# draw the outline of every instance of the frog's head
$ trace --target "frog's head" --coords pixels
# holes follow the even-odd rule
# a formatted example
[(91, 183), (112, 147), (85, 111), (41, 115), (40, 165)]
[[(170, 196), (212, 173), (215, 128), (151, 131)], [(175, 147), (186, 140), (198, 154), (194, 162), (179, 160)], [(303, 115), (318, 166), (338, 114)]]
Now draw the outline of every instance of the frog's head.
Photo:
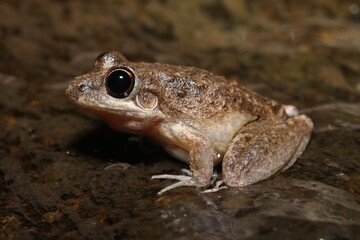
[(133, 70), (132, 66), (136, 66), (119, 53), (115, 51), (102, 54), (96, 58), (94, 69), (89, 73), (75, 78), (66, 90), (66, 94), (71, 101), (79, 106), (96, 114), (112, 127), (121, 131), (133, 133), (143, 133), (163, 119), (162, 115), (158, 108), (158, 97), (151, 92), (142, 90), (142, 83), (136, 72)]

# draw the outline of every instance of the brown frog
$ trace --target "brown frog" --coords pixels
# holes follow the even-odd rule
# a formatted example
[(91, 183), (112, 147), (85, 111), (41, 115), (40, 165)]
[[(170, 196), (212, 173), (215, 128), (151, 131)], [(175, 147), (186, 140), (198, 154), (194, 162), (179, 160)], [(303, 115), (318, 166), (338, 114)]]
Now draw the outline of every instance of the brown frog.
[(102, 118), (110, 127), (123, 132), (145, 135), (157, 140), (171, 155), (180, 160), (189, 163), (191, 169), (190, 176), (177, 177), (172, 175), (161, 175), (156, 178), (173, 178), (181, 180), (165, 191), (176, 186), (208, 186), (211, 180), (214, 166), (222, 162), (222, 178), (226, 185), (233, 187), (240, 187), (258, 182), (289, 168), (303, 152), (309, 141), (313, 127), (312, 121), (305, 115), (297, 115), (296, 107), (284, 105), (260, 95), (234, 82), (229, 82), (225, 78), (194, 67), (177, 66), (155, 63), (131, 62), (118, 52), (114, 51), (100, 55), (96, 60), (94, 69), (89, 73), (75, 78), (65, 92), (72, 102)]

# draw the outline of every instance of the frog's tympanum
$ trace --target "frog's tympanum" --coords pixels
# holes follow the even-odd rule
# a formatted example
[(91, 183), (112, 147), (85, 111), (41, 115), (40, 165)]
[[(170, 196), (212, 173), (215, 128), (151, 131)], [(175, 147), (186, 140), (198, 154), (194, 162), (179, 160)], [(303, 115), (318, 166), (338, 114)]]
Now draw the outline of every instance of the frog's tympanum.
[(298, 115), (295, 107), (284, 105), (260, 95), (234, 82), (229, 82), (225, 78), (197, 68), (154, 63), (131, 62), (119, 53), (114, 51), (100, 55), (96, 60), (94, 68), (91, 72), (75, 78), (65, 92), (72, 102), (102, 118), (110, 127), (123, 132), (148, 136), (156, 140), (175, 158), (190, 164), (191, 175), (177, 178), (172, 175), (161, 175), (165, 177), (180, 179), (176, 186), (192, 186), (206, 187), (210, 185), (214, 166), (222, 162), (222, 178), (227, 186), (240, 187), (261, 181), (290, 167), (304, 150), (309, 141), (313, 126), (312, 122), (306, 115)]

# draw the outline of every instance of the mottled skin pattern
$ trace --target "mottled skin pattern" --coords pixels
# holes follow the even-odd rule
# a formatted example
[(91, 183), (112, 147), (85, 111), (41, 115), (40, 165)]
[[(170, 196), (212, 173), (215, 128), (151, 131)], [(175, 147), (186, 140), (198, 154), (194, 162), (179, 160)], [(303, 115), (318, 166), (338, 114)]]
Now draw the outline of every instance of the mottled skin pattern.
[(229, 112), (237, 111), (265, 118), (284, 118), (285, 114), (282, 105), (274, 101), (261, 96), (247, 89), (240, 86), (234, 82), (230, 84), (224, 77), (215, 75), (207, 71), (192, 67), (174, 66), (164, 64), (152, 63), (135, 63), (127, 62), (126, 65), (135, 71), (139, 79), (141, 79), (143, 86), (143, 90), (151, 92), (159, 97), (159, 108), (166, 116), (179, 118), (184, 121), (188, 121), (194, 119), (207, 119), (219, 114), (223, 115)]
[[(149, 136), (159, 141), (170, 154), (183, 161), (190, 163), (193, 179), (197, 186), (208, 186), (215, 165), (223, 161), (223, 180), (230, 186), (242, 186), (263, 180), (290, 167), (305, 148), (309, 140), (313, 126), (311, 120), (304, 115), (291, 117), (287, 115), (285, 106), (262, 96), (234, 82), (229, 82), (225, 78), (197, 68), (154, 63), (136, 63), (130, 62), (118, 52), (111, 52), (101, 55), (96, 59), (94, 71), (76, 78), (65, 92), (72, 102), (98, 115), (112, 127), (120, 131)], [(105, 80), (110, 70), (116, 67), (125, 67), (134, 73), (135, 79), (135, 86), (129, 96), (120, 99), (110, 96), (105, 85)]]

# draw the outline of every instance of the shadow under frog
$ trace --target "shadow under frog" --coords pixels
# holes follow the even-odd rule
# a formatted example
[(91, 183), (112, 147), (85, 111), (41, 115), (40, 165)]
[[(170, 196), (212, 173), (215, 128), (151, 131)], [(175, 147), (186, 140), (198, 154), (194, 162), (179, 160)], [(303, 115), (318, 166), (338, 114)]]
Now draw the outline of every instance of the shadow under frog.
[(305, 115), (298, 115), (295, 107), (281, 104), (260, 95), (234, 82), (229, 82), (225, 78), (194, 67), (176, 66), (156, 63), (130, 62), (117, 51), (101, 54), (96, 60), (94, 68), (91, 72), (75, 78), (66, 91), (67, 95), (72, 102), (102, 118), (109, 126), (119, 131), (134, 134), (145, 135), (157, 140), (171, 155), (180, 160), (189, 163), (191, 171), (188, 176), (161, 175), (157, 178), (173, 178), (181, 180), (165, 191), (177, 186), (191, 186), (206, 187), (210, 185), (214, 166), (222, 162), (222, 178), (226, 185), (233, 187), (239, 187), (255, 183), (285, 170), (290, 167), (304, 150), (309, 141), (313, 127), (312, 121)]

